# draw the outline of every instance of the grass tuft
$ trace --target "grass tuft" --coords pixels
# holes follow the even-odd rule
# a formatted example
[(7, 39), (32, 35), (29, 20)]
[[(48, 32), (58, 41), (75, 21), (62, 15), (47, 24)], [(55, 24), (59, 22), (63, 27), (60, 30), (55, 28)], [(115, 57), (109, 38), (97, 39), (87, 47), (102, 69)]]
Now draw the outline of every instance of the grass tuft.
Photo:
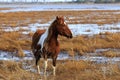
[(117, 52), (110, 50), (108, 51), (106, 51), (102, 53), (103, 56), (108, 57), (120, 57), (120, 54)]

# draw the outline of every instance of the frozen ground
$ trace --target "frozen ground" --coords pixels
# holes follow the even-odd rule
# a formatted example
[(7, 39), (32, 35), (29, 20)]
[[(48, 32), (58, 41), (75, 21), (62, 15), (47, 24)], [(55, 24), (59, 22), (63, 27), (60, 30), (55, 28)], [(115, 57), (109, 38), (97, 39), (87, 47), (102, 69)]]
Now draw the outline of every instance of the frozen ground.
[[(68, 25), (69, 27), (72, 31), (74, 36), (79, 35), (92, 35), (102, 33), (109, 32), (113, 32), (111, 33), (116, 32), (120, 32), (120, 24), (112, 24), (114, 25), (109, 24), (98, 26), (100, 25), (94, 24), (70, 24)], [(30, 31), (34, 31), (32, 32), (37, 31), (35, 30), (39, 28), (40, 29), (45, 29), (48, 27), (41, 27), (44, 26), (49, 26), (49, 24), (41, 24), (35, 23), (37, 24), (33, 24), (29, 25), (29, 27)]]
[(60, 4), (6, 4), (8, 5), (4, 4), (2, 4), (1, 3), (0, 8), (12, 8), (9, 10), (1, 10), (0, 12), (10, 12), (25, 11), (48, 11), (49, 10), (50, 11), (55, 10), (53, 11), (57, 10), (55, 11), (62, 10), (120, 10), (120, 4), (76, 4), (70, 3), (72, 4), (68, 4), (60, 3), (62, 4), (58, 3)]
[[(118, 32), (120, 32), (120, 24), (118, 23), (116, 24), (106, 24), (102, 25), (94, 24), (68, 24), (68, 25), (72, 32), (74, 36), (81, 35), (90, 35), (90, 36), (101, 33), (109, 32), (113, 33)], [(51, 23), (42, 24), (38, 23), (34, 23), (36, 24), (31, 24), (27, 26), (21, 27), (17, 27), (13, 28), (9, 27), (3, 27), (3, 30), (8, 31), (19, 31), (21, 29), (26, 30), (21, 33), (25, 34), (29, 34), (29, 32), (34, 32), (38, 29), (47, 29), (48, 27)]]
[[(83, 56), (77, 55), (71, 56), (66, 52), (61, 52), (58, 56), (57, 60), (69, 60), (67, 59), (72, 60), (85, 60), (94, 62), (99, 63), (105, 63), (110, 62), (114, 63), (115, 62), (119, 62), (120, 61), (120, 57), (116, 57), (112, 58), (108, 57), (98, 56), (100, 53), (101, 52), (108, 51), (109, 49), (95, 49), (97, 50), (93, 53), (85, 53), (87, 54)], [(25, 55), (25, 57), (21, 58), (17, 56), (16, 55), (16, 54), (12, 52), (12, 53), (4, 51), (0, 51), (0, 60), (12, 60), (16, 61), (27, 60), (33, 60), (34, 58), (34, 57), (30, 50), (23, 50), (23, 51)], [(110, 49), (115, 51), (117, 51), (115, 52), (119, 54), (120, 49)]]

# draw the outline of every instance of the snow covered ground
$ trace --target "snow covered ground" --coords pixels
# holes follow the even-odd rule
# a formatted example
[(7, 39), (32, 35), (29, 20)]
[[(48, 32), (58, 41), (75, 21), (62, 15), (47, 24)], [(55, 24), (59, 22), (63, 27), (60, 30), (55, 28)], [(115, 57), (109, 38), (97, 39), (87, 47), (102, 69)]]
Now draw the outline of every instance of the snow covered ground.
[[(108, 32), (115, 33), (116, 32), (120, 32), (120, 23), (116, 24), (106, 24), (102, 25), (94, 24), (68, 24), (68, 25), (72, 32), (74, 36), (81, 35), (87, 35), (91, 36), (96, 34)], [(36, 24), (31, 24), (27, 26), (21, 27), (17, 27), (13, 28), (9, 27), (5, 28), (7, 27), (3, 28), (3, 30), (8, 31), (19, 31), (21, 28), (25, 30), (26, 31), (21, 32), (24, 34), (29, 34), (29, 32), (34, 32), (38, 29), (47, 29), (50, 24), (50, 23), (43, 24), (35, 23)]]

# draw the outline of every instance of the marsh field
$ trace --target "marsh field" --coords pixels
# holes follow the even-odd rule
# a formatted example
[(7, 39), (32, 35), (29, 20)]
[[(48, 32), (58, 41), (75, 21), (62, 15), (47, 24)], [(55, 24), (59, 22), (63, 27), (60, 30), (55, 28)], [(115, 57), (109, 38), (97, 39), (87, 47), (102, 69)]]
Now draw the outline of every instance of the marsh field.
[[(47, 3), (43, 4), (1, 4), (0, 7), (0, 80), (119, 80), (120, 78), (120, 4), (77, 4), (69, 3), (50, 4)], [(47, 29), (54, 19), (60, 15), (65, 16), (65, 20), (72, 32), (74, 37), (72, 39), (68, 39), (64, 37), (60, 36), (58, 38), (60, 43), (61, 51), (58, 57), (57, 63), (56, 76), (53, 76), (52, 73), (51, 60), (49, 60), (49, 65), (47, 70), (47, 74), (45, 77), (43, 74), (43, 60), (40, 61), (40, 63), (41, 75), (37, 74), (37, 69), (35, 65), (34, 56), (32, 55), (31, 48), (31, 38), (34, 33), (37, 29)]]

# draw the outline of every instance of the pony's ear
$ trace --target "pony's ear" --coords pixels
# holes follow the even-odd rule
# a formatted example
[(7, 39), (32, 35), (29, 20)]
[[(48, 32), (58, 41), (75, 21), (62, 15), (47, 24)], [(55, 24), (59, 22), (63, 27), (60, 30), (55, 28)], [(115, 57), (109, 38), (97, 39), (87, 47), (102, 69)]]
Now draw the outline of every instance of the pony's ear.
[(56, 16), (56, 19), (63, 18), (65, 17), (62, 16)]
[(59, 16), (56, 16), (57, 21), (59, 18)]

